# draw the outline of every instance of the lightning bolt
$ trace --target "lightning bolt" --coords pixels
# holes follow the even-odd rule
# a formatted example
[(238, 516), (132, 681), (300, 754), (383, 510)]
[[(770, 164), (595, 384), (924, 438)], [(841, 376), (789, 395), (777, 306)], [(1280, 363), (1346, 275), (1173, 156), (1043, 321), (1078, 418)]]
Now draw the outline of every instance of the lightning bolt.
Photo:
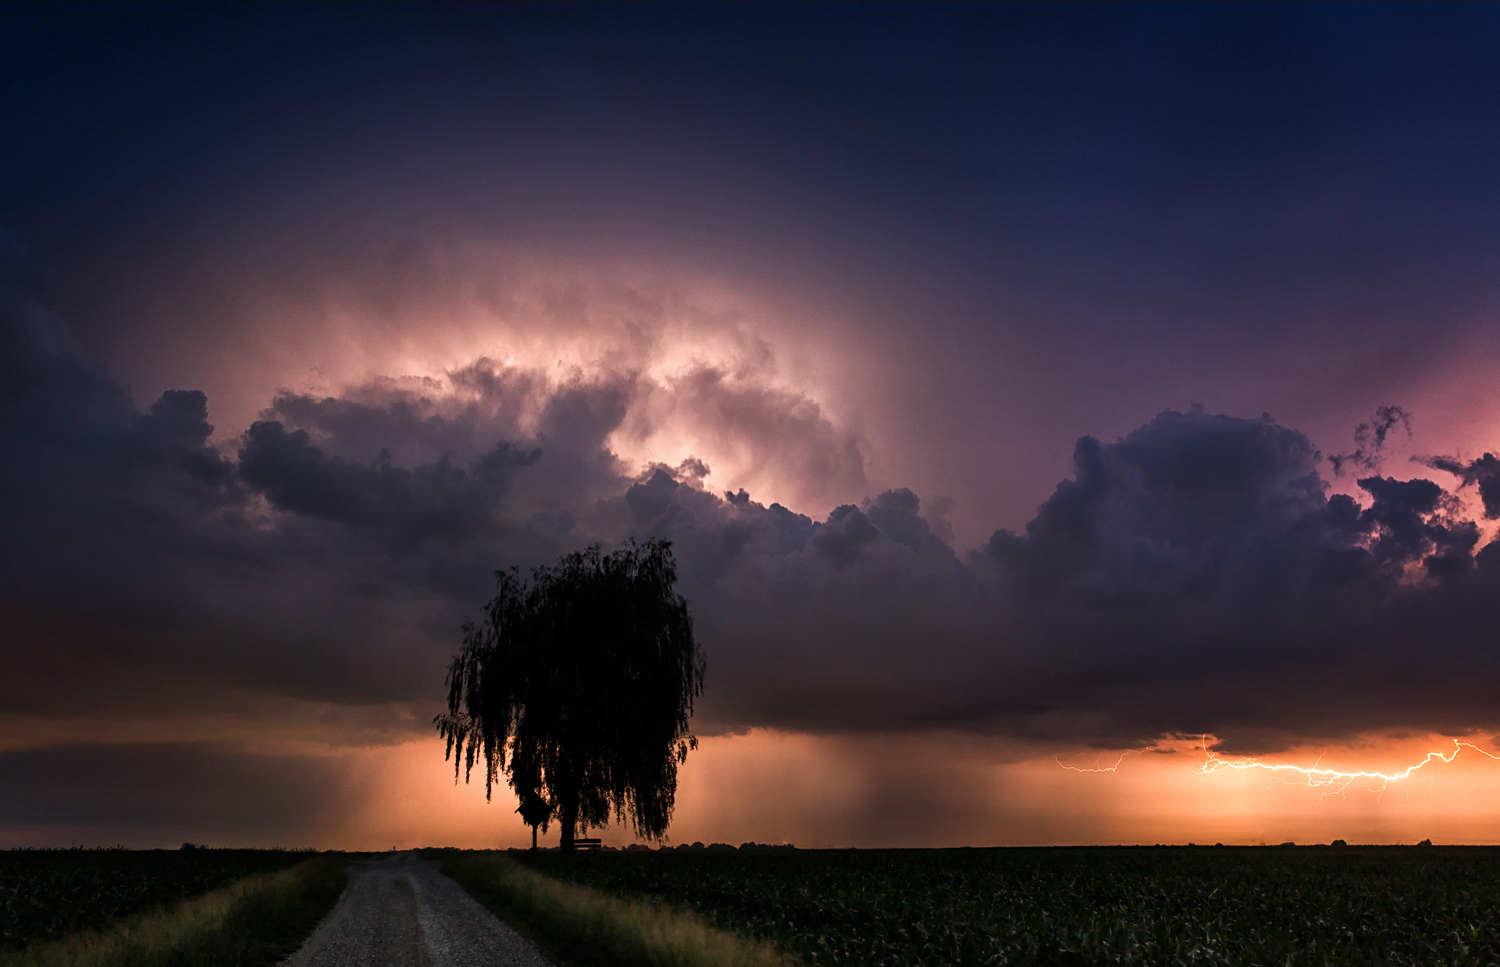
[(1067, 770), (1088, 773), (1117, 772), (1119, 768), (1127, 756), (1150, 751), (1150, 747), (1139, 749), (1132, 749), (1119, 753), (1113, 764), (1106, 766), (1099, 765), (1105, 758), (1106, 754), (1100, 754), (1095, 757), (1094, 766), (1079, 766), (1071, 764), (1071, 761), (1078, 759), (1081, 754), (1070, 757), (1070, 762), (1063, 762), (1059, 756), (1053, 757), (1061, 767)]
[[(1492, 760), (1500, 761), (1500, 756), (1489, 752), (1472, 743), (1455, 739), (1451, 750), (1429, 752), (1419, 761), (1400, 771), (1392, 772), (1338, 770), (1321, 766), (1322, 756), (1311, 767), (1286, 764), (1269, 764), (1256, 757), (1224, 757), (1207, 747), (1207, 735), (1201, 735), (1198, 744), (1204, 758), (1194, 771), (1202, 775), (1210, 775), (1232, 770), (1239, 771), (1259, 770), (1272, 774), (1277, 782), (1293, 782), (1324, 790), (1319, 801), (1329, 795), (1342, 795), (1354, 782), (1368, 782), (1370, 791), (1383, 792), (1390, 784), (1410, 778), (1419, 771), (1437, 762), (1451, 763), (1466, 747)], [(1096, 754), (1092, 765), (1075, 764), (1082, 754), (1073, 756), (1067, 762), (1055, 756), (1058, 765), (1071, 771), (1086, 773), (1117, 773), (1128, 756), (1160, 750), (1155, 745), (1117, 753), (1112, 763), (1106, 764), (1109, 754)]]
[(1500, 762), (1500, 755), (1492, 754), (1472, 743), (1455, 739), (1451, 751), (1430, 751), (1419, 761), (1403, 770), (1387, 773), (1372, 771), (1345, 771), (1321, 767), (1321, 758), (1310, 767), (1285, 764), (1267, 764), (1254, 757), (1223, 757), (1208, 748), (1205, 735), (1199, 739), (1204, 760), (1196, 771), (1200, 774), (1209, 775), (1231, 770), (1261, 770), (1274, 774), (1278, 781), (1299, 781), (1310, 787), (1329, 789), (1320, 798), (1333, 794), (1342, 794), (1352, 783), (1363, 780), (1371, 782), (1370, 791), (1383, 791), (1389, 784), (1407, 779), (1420, 770), (1436, 762), (1451, 763), (1465, 747)]

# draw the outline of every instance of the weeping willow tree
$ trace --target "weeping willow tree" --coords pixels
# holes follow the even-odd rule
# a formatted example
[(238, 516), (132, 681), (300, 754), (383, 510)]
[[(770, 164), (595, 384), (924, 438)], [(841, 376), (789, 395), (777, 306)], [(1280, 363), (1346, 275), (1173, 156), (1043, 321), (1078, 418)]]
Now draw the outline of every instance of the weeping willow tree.
[(597, 547), (562, 557), (555, 566), (537, 568), (528, 582), (514, 569), (497, 573), (497, 594), (486, 606), (482, 624), (465, 624), (462, 645), (448, 670), (448, 714), (435, 717), (436, 730), (447, 740), (446, 754), (468, 781), (477, 762), (483, 759), (487, 799), (503, 774), (518, 794), (539, 796), (560, 820), (562, 849), (571, 850), (580, 831), (608, 823), (611, 812), (622, 822), (628, 818), (642, 838), (662, 839), (672, 817), (678, 766), (697, 744), (688, 727), (695, 697), (701, 694), (704, 665), (685, 598), (675, 592), (676, 572), (669, 541), (648, 540), (605, 555)]

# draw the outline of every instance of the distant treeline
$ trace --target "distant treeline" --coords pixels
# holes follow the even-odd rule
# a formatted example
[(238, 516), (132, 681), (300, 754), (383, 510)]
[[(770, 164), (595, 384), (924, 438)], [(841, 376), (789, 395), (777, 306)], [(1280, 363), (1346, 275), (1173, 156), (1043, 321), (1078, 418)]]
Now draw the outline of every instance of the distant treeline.
[[(723, 843), (713, 843), (705, 846), (701, 841), (690, 844), (680, 844), (674, 847), (665, 845), (657, 847), (655, 851), (703, 850), (710, 851), (781, 851), (794, 850), (798, 847), (791, 844), (760, 844), (753, 842), (746, 842), (737, 847)], [(650, 851), (651, 847), (640, 844), (633, 844), (626, 847), (624, 851)]]
[[(724, 843), (716, 843), (706, 844), (699, 841), (690, 844), (664, 845), (653, 847), (637, 843), (622, 847), (601, 846), (600, 851), (613, 852), (644, 853), (690, 851), (719, 852), (779, 852), (794, 851), (799, 848), (792, 844), (761, 844), (753, 842), (746, 842), (737, 847)], [(459, 848), (447, 847), (439, 848), (423, 847), (421, 851), (439, 853), (470, 852)], [(543, 847), (542, 851), (556, 851), (556, 847)]]

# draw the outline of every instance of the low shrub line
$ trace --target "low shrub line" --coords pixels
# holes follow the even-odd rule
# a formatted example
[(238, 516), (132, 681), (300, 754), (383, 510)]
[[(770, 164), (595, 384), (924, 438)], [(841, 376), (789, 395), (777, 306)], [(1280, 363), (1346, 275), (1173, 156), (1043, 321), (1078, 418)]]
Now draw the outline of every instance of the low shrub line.
[(747, 940), (715, 928), (694, 913), (647, 900), (625, 899), (583, 886), (561, 882), (521, 866), (502, 853), (477, 853), (445, 856), (442, 869), (492, 912), (532, 940), (558, 963), (575, 967), (795, 967), (796, 961), (772, 945)]
[(277, 872), (257, 874), (167, 908), (128, 917), (105, 929), (84, 931), (59, 940), (37, 942), (0, 958), (5, 967), (267, 967), (293, 952), (334, 904), (348, 882), (345, 860), (337, 856), (318, 856)]

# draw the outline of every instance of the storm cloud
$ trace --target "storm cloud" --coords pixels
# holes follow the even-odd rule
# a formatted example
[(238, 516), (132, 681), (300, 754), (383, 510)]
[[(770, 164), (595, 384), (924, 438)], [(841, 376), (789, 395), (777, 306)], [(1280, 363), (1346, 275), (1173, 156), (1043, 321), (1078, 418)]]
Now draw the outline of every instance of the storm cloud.
[(98, 743), (58, 749), (37, 749), (0, 754), (0, 781), (8, 791), (0, 805), (0, 827), (28, 830), (65, 830), (74, 842), (129, 839), (170, 843), (183, 838), (218, 845), (270, 842), (296, 847), (323, 835), (357, 805), (360, 796), (345, 764), (323, 757), (259, 754), (195, 743), (121, 745)]
[(1270, 419), (1168, 411), (1112, 443), (1085, 436), (1073, 447), (1073, 468), (1020, 533), (1001, 529), (979, 548), (957, 550), (912, 490), (888, 489), (815, 518), (744, 491), (713, 492), (703, 460), (632, 466), (612, 449), (613, 434), (661, 409), (696, 408), (755, 458), (787, 443), (803, 473), (851, 484), (864, 480), (858, 438), (828, 421), (808, 398), (700, 367), (674, 382), (607, 365), (563, 374), (480, 358), (437, 379), (375, 378), (334, 396), (284, 392), (228, 447), (211, 445), (211, 399), (174, 389), (139, 411), (120, 382), (70, 349), (63, 322), (44, 308), (17, 249), (5, 276), (0, 395), (3, 608), (6, 678), (0, 692), (4, 713), (47, 718), (69, 701), (113, 717), (198, 713), (225, 702), (319, 702), (344, 709), (405, 707), (413, 713), (389, 735), (413, 734), (437, 707), (458, 627), (487, 597), (496, 568), (537, 566), (582, 546), (650, 535), (672, 539), (710, 667), (696, 728), (709, 734), (761, 726), (828, 733), (934, 728), (1117, 747), (1202, 732), (1241, 752), (1383, 729), (1467, 730), (1500, 727), (1491, 698), (1500, 664), (1492, 648), (1500, 563), (1458, 495), (1474, 484), (1493, 518), (1494, 458), (1428, 461), (1458, 483), (1371, 475), (1358, 479), (1359, 498), (1331, 492), (1325, 460), (1307, 437)]

